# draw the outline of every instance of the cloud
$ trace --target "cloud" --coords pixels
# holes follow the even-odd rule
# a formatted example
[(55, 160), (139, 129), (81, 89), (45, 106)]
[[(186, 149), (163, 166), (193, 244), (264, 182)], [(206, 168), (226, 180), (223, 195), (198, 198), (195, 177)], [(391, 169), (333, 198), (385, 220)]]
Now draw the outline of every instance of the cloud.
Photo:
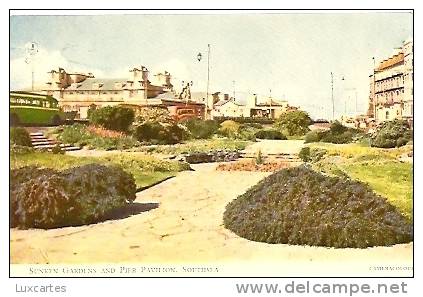
[(32, 68), (34, 71), (34, 84), (37, 90), (38, 89), (45, 86), (45, 84), (48, 80), (48, 72), (53, 69), (57, 70), (60, 67), (64, 68), (67, 72), (91, 72), (97, 77), (102, 77), (104, 74), (102, 70), (98, 69), (94, 69), (83, 65), (79, 65), (63, 56), (62, 52), (58, 50), (48, 50), (40, 47), (38, 53), (33, 58), (31, 62), (27, 61), (25, 54), (11, 60), (10, 65), (11, 89), (14, 90), (30, 89), (32, 82)]

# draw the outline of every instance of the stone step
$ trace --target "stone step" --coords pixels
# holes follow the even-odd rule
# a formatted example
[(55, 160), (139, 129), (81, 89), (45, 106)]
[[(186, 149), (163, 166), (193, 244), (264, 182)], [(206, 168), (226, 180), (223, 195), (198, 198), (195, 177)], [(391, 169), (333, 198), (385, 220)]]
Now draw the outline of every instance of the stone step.
[(31, 136), (31, 140), (46, 139), (48, 138), (44, 136)]
[[(46, 144), (36, 145), (32, 147), (37, 148), (47, 149), (55, 147), (58, 143), (54, 144)], [(71, 147), (71, 145), (69, 144), (60, 144), (58, 145), (62, 148)]]
[(66, 147), (62, 147), (62, 150), (67, 151), (74, 151), (82, 149), (79, 147), (72, 146), (68, 146)]
[(58, 142), (54, 140), (45, 140), (43, 141), (32, 141), (32, 145), (35, 146), (40, 145), (53, 144), (57, 144)]
[(82, 148), (74, 146), (73, 146), (69, 144), (63, 144), (56, 140), (47, 138), (42, 132), (35, 132), (30, 134), (32, 144), (35, 149), (44, 149), (42, 150), (52, 151), (52, 149), (58, 145), (60, 146), (62, 150), (67, 151), (72, 151), (79, 150)]

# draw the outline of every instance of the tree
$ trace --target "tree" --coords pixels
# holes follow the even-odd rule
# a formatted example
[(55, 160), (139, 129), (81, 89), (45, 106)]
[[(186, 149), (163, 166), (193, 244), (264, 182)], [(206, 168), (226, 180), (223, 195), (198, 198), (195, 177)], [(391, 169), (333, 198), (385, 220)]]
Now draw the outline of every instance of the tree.
[(119, 131), (128, 131), (129, 126), (133, 123), (135, 115), (134, 111), (130, 108), (118, 106), (107, 106), (101, 108), (90, 111), (89, 115), (89, 119), (91, 123), (102, 126), (107, 129)]
[(299, 110), (295, 110), (297, 111), (286, 112), (281, 115), (275, 122), (274, 126), (285, 134), (292, 136), (293, 135), (299, 135), (297, 136), (303, 135), (309, 131), (308, 127), (312, 122), (307, 112)]

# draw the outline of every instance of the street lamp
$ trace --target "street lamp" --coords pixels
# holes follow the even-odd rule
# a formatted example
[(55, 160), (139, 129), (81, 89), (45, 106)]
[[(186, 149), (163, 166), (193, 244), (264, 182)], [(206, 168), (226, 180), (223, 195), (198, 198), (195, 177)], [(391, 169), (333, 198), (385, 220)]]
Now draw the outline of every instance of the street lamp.
[(26, 52), (26, 56), (25, 61), (27, 64), (31, 64), (31, 77), (32, 75), (31, 82), (31, 88), (33, 92), (34, 90), (34, 62), (35, 56), (38, 52), (38, 44), (35, 42), (30, 42), (25, 45)]
[[(210, 44), (208, 44), (207, 55), (207, 83), (206, 94), (205, 113), (205, 119), (207, 118), (207, 114), (209, 106), (209, 90), (210, 72)], [(202, 58), (202, 54), (200, 51), (197, 55), (197, 60), (200, 62)], [(210, 114), (210, 115), (212, 119), (212, 114)], [(213, 107), (212, 105), (211, 107)]]
[[(334, 74), (335, 73), (331, 72), (331, 92), (332, 110), (332, 120), (335, 120), (335, 107), (334, 90)], [(345, 77), (343, 74), (341, 77), (341, 81), (345, 81)]]

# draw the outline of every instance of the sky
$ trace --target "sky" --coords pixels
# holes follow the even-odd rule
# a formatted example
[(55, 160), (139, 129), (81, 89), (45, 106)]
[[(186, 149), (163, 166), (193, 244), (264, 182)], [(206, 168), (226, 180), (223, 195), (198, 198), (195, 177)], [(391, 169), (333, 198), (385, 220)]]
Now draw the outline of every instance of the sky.
[[(413, 35), (413, 21), (411, 12), (373, 12), (355, 13), (251, 13), (176, 15), (169, 14), (145, 15), (23, 16), (15, 15), (10, 18), (10, 65), (12, 90), (31, 87), (31, 69), (34, 68), (35, 86), (47, 82), (47, 71), (61, 67), (68, 71), (92, 72), (97, 78), (127, 78), (131, 67), (143, 65), (149, 69), (151, 74), (166, 70), (172, 74), (174, 85), (178, 87), (182, 81), (193, 81), (193, 91), (205, 91), (207, 79), (207, 44), (210, 44), (210, 92), (220, 91), (235, 95), (237, 101), (244, 102), (252, 93), (284, 100), (307, 111), (315, 118), (331, 118), (332, 110), (330, 72), (334, 72), (335, 115), (364, 113), (367, 107), (369, 88), (369, 76), (372, 72), (373, 56), (378, 61), (389, 57), (402, 42)], [(26, 55), (25, 46), (29, 42), (37, 42), (39, 50), (30, 64), (25, 62)], [(197, 55), (200, 51), (204, 58), (198, 62)]]

